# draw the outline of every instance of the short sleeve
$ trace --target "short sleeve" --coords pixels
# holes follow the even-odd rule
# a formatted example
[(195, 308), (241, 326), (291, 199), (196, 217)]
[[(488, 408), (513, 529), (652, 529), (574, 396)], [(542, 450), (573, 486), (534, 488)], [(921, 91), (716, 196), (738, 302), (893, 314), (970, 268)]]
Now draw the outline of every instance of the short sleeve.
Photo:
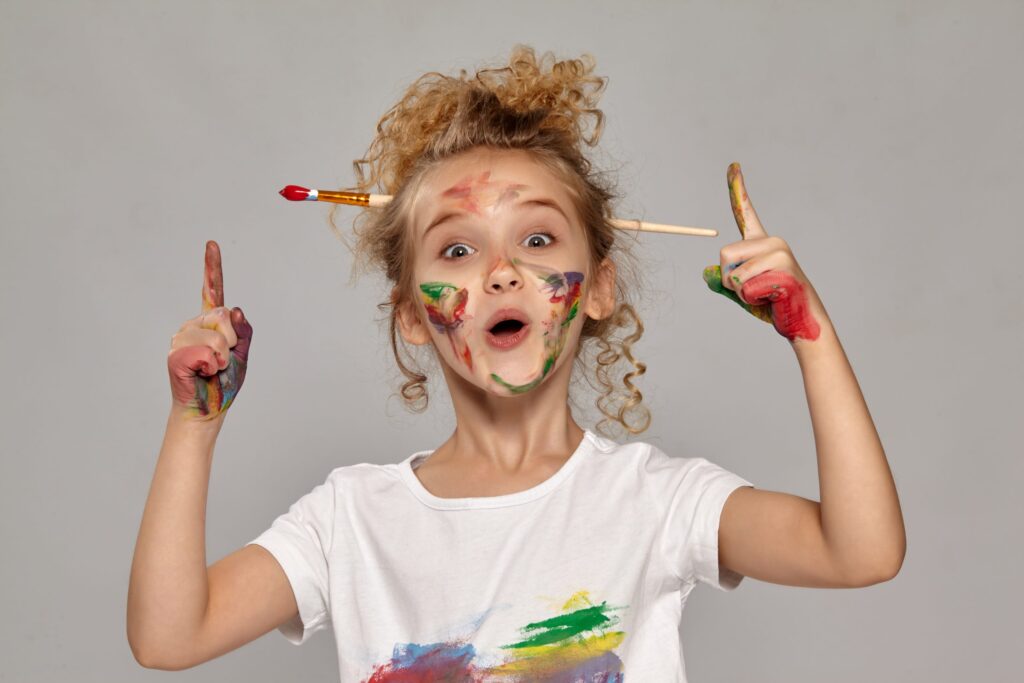
[(662, 477), (667, 490), (663, 492), (667, 501), (663, 547), (670, 567), (679, 580), (692, 583), (701, 582), (722, 591), (731, 591), (738, 587), (744, 576), (727, 568), (718, 566), (718, 536), (721, 513), (727, 499), (732, 492), (741, 486), (754, 486), (750, 481), (703, 458), (673, 458), (658, 452), (661, 465), (669, 470), (667, 476)]
[(329, 477), (325, 483), (319, 485), (290, 506), (289, 510), (275, 519), (269, 528), (246, 545), (257, 544), (268, 550), (282, 567), (290, 583), (298, 608), (298, 616), (277, 628), (284, 637), (295, 645), (302, 645), (314, 633), (326, 627), (330, 620), (329, 573), (328, 558), (333, 536), (336, 491), (333, 480)]

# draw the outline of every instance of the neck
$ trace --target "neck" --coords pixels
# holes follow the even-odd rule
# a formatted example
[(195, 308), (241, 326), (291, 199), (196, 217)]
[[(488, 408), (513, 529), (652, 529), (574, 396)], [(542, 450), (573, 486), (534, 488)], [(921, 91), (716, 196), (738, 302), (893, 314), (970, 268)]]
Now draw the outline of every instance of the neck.
[(572, 361), (566, 357), (565, 362), (534, 389), (524, 394), (509, 397), (495, 396), (468, 382), (442, 363), (456, 418), (456, 428), (451, 437), (436, 450), (432, 458), (476, 464), (481, 467), (505, 471), (516, 471), (553, 458), (564, 460), (574, 452), (583, 437), (583, 430), (573, 419), (567, 400)]

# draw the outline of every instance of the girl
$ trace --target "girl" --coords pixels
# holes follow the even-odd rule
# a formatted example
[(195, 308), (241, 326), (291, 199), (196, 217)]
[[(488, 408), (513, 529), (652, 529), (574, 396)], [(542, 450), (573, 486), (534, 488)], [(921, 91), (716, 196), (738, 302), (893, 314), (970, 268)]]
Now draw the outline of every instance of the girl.
[[(207, 568), (204, 547), (204, 511), (213, 446), (228, 409), (244, 380), (252, 329), (239, 308), (224, 308), (219, 247), (207, 243), (203, 314), (185, 323), (172, 340), (168, 363), (174, 401), (137, 543), (128, 596), (128, 639), (139, 663), (150, 668), (184, 669), (220, 656), (276, 628), (296, 645), (330, 624), (335, 632), (341, 681), (686, 681), (678, 628), (685, 599), (698, 582), (733, 591), (745, 576), (792, 586), (857, 587), (891, 579), (903, 561), (905, 541), (901, 512), (886, 458), (849, 364), (820, 300), (783, 239), (766, 235), (745, 192), (738, 166), (729, 167), (730, 196), (742, 239), (721, 249), (720, 264), (704, 271), (707, 284), (766, 321), (791, 345), (801, 366), (817, 445), (822, 502), (762, 489), (703, 458), (672, 457), (643, 442), (621, 444), (578, 425), (568, 407), (572, 371), (594, 369), (604, 421), (636, 435), (650, 420), (632, 379), (645, 371), (630, 349), (643, 330), (630, 301), (629, 253), (611, 223), (614, 189), (590, 168), (581, 144), (596, 145), (604, 119), (595, 105), (607, 81), (594, 75), (591, 57), (561, 61), (518, 45), (506, 67), (452, 77), (429, 72), (382, 119), (367, 158), (355, 162), (359, 192), (379, 187), (394, 197), (383, 209), (366, 209), (356, 227), (356, 253), (388, 277), (391, 345), (405, 380), (400, 395), (417, 411), (426, 406), (426, 376), (405, 353), (411, 344), (435, 353), (455, 407), (456, 428), (446, 442), (392, 464), (363, 463), (337, 468), (253, 541)], [(616, 381), (620, 360), (630, 368)]]

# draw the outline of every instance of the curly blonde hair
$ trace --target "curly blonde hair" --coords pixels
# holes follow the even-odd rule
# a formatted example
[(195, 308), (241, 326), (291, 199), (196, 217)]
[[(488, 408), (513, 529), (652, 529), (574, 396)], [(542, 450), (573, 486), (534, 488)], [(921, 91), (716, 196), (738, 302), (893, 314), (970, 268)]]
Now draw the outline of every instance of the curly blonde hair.
[[(578, 59), (557, 60), (549, 51), (538, 59), (532, 47), (516, 44), (506, 66), (480, 69), (471, 78), (463, 68), (456, 78), (432, 71), (419, 77), (377, 124), (377, 133), (364, 157), (353, 162), (357, 185), (342, 190), (394, 195), (385, 208), (366, 208), (353, 220), (354, 247), (334, 223), (340, 205), (334, 204), (328, 218), (333, 231), (354, 251), (356, 267), (380, 269), (392, 286), (390, 299), (378, 307), (388, 312), (391, 350), (405, 380), (399, 391), (407, 408), (417, 413), (427, 408), (427, 375), (417, 367), (398, 331), (397, 310), (416, 297), (412, 274), (411, 202), (427, 173), (448, 158), (478, 147), (523, 150), (564, 181), (585, 231), (592, 268), (608, 257), (616, 264), (616, 306), (611, 315), (601, 320), (585, 318), (573, 365), (587, 369), (586, 355), (593, 355), (595, 384), (587, 381), (599, 394), (596, 404), (603, 416), (596, 429), (604, 434), (613, 422), (631, 435), (646, 431), (652, 418), (633, 380), (646, 372), (646, 365), (635, 358), (631, 348), (643, 333), (643, 324), (630, 301), (630, 294), (640, 284), (633, 254), (611, 223), (613, 202), (619, 198), (612, 181), (593, 169), (580, 144), (596, 146), (603, 130), (604, 114), (596, 106), (608, 80), (592, 74), (596, 61), (586, 53)], [(617, 367), (623, 359), (631, 366), (618, 380)], [(588, 135), (588, 121), (594, 124)]]

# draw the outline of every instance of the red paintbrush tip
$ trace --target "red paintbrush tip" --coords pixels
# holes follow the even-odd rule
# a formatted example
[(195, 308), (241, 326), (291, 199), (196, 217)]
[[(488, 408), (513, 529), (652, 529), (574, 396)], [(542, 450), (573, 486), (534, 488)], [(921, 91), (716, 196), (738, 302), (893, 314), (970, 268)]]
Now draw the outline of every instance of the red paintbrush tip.
[(308, 199), (310, 194), (310, 189), (295, 185), (289, 185), (280, 190), (279, 194), (290, 201), (303, 201)]

